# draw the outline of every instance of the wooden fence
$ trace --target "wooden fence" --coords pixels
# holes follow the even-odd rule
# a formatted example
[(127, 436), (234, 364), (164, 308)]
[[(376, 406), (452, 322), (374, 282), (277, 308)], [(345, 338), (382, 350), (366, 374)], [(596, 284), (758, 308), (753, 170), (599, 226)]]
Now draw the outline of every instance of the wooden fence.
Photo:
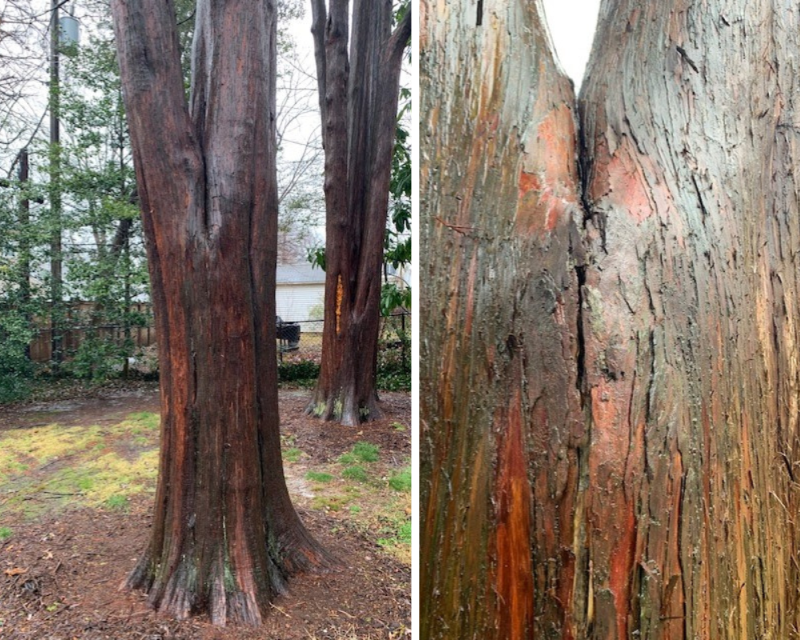
[[(122, 342), (126, 337), (125, 326), (108, 324), (93, 325), (88, 322), (95, 307), (93, 303), (78, 302), (70, 304), (67, 310), (64, 325), (61, 331), (62, 343), (62, 351), (66, 357), (75, 352), (88, 336)], [(52, 358), (53, 332), (48, 318), (37, 319), (36, 323), (40, 328), (37, 335), (30, 344), (30, 359), (35, 362), (49, 362)], [(156, 344), (156, 331), (149, 321), (147, 326), (129, 326), (130, 337), (136, 347), (146, 347)], [(131, 312), (140, 313), (148, 318), (152, 316), (150, 305), (146, 303), (138, 303), (131, 306)]]

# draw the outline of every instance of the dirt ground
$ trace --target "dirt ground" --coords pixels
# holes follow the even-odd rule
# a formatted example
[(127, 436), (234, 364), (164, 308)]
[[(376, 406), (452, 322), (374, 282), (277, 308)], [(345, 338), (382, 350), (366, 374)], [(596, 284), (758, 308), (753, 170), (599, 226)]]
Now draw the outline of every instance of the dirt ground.
[[(123, 459), (155, 454), (157, 434), (148, 432), (147, 425), (157, 423), (158, 399), (154, 384), (141, 383), (86, 393), (59, 392), (44, 401), (0, 408), (0, 450), (17, 451), (13, 468), (0, 471), (0, 639), (72, 640), (263, 639), (389, 639), (410, 637), (410, 486), (402, 483), (410, 457), (410, 401), (407, 394), (382, 393), (384, 419), (357, 429), (319, 422), (303, 415), (307, 391), (281, 390), (282, 433), (287, 481), (302, 519), (314, 535), (339, 559), (343, 568), (332, 573), (294, 576), (289, 595), (278, 597), (261, 629), (213, 628), (203, 616), (182, 623), (158, 617), (146, 605), (143, 594), (118, 589), (146, 543), (151, 517), (152, 473), (137, 479), (133, 470), (112, 496), (101, 492), (103, 474), (87, 477), (74, 474), (114, 454)], [(41, 443), (53, 432), (71, 437), (56, 454)], [(68, 491), (55, 484), (55, 474), (69, 471), (77, 488)], [(351, 460), (366, 442), (378, 453), (375, 460)], [(82, 448), (69, 450), (69, 442)]]

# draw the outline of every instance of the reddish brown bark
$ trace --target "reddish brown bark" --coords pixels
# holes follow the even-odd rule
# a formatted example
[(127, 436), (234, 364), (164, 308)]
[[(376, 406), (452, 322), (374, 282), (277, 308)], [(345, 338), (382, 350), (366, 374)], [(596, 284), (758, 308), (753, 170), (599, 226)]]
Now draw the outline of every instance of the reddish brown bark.
[(583, 215), (579, 205), (573, 96), (570, 84), (558, 71), (548, 51), (547, 37), (534, 2), (484, 3), (479, 17), (474, 2), (449, 4), (447, 11), (423, 3), (421, 48), (422, 134), (421, 207), (422, 212), (421, 375), (422, 458), (421, 611), (423, 638), (530, 638), (536, 628), (576, 629), (568, 611), (574, 598), (586, 601), (586, 551), (580, 543), (586, 527), (574, 519), (579, 484), (585, 481), (586, 437), (578, 381), (581, 357), (578, 325)]
[(290, 502), (282, 469), (278, 421), (274, 297), (277, 221), (275, 162), (275, 8), (272, 0), (200, 0), (197, 10), (191, 104), (186, 104), (180, 68), (174, 11), (171, 2), (114, 0), (112, 7), (146, 239), (159, 347), (162, 410), (160, 467), (152, 533), (148, 547), (127, 583), (147, 590), (153, 607), (180, 618), (207, 610), (214, 622), (258, 624), (270, 599), (285, 588), (287, 577), (295, 571), (326, 565), (327, 557), (300, 522)]
[(798, 495), (798, 270), (795, 261), (800, 249), (800, 189), (796, 181), (800, 135), (796, 114), (800, 7), (763, 2), (642, 2), (607, 0), (601, 8), (599, 29), (576, 120), (569, 86), (555, 67), (537, 3), (422, 3), (422, 208), (421, 379), (422, 456), (421, 617), (424, 638), (792, 638), (800, 626)]
[(324, 0), (312, 0), (313, 28), (325, 151), (326, 267), (325, 304), (321, 371), (314, 397), (307, 412), (350, 426), (380, 417), (375, 384), (380, 317), (381, 273), (402, 58), (411, 34), (410, 10), (392, 33), (392, 0), (353, 0), (351, 28), (349, 0), (331, 0), (327, 8)]

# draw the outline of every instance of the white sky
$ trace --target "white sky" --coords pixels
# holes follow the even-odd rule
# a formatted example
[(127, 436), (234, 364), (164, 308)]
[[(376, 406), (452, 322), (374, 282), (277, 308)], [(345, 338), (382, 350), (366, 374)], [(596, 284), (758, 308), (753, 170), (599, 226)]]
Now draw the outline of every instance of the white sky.
[(574, 80), (577, 92), (580, 87), (586, 65), (590, 52), (598, 15), (600, 0), (543, 0), (548, 24), (555, 46), (557, 55), (565, 72)]

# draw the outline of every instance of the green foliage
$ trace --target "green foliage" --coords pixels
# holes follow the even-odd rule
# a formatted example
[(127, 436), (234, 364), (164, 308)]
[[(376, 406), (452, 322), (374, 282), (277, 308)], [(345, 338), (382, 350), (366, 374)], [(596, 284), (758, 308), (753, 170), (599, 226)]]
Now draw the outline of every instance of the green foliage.
[(363, 462), (376, 462), (379, 458), (379, 447), (369, 442), (359, 441), (353, 447), (352, 451), (355, 456)]
[(70, 372), (79, 377), (98, 379), (107, 378), (118, 370), (122, 359), (134, 355), (134, 343), (124, 335), (133, 327), (145, 325), (150, 319), (143, 314), (132, 310), (132, 300), (148, 296), (149, 284), (135, 185), (135, 178), (114, 43), (110, 30), (102, 29), (83, 43), (67, 65), (72, 82), (65, 83), (62, 99), (62, 118), (70, 139), (63, 145), (62, 196), (69, 205), (63, 216), (64, 229), (74, 237), (93, 239), (92, 243), (65, 244), (64, 264), (67, 277), (66, 290), (73, 297), (92, 304), (92, 309), (71, 321), (87, 327), (105, 326), (122, 328), (117, 337), (88, 335), (76, 354)]
[[(381, 292), (381, 314), (387, 316), (398, 308), (411, 309), (411, 289), (401, 276), (403, 268), (410, 264), (412, 259), (411, 228), (411, 215), (412, 169), (409, 133), (407, 129), (404, 116), (410, 111), (410, 92), (401, 89), (402, 106), (398, 118), (392, 164), (390, 191), (390, 213), (391, 223), (387, 226), (384, 243), (384, 279)], [(395, 272), (391, 279), (389, 266)]]
[(326, 255), (324, 246), (315, 246), (307, 249), (307, 261), (314, 267), (322, 269), (324, 272), (326, 269)]
[(0, 403), (10, 402), (24, 397), (28, 391), (32, 366), (26, 355), (26, 348), (35, 333), (31, 323), (25, 316), (14, 309), (0, 309)]
[(410, 287), (404, 285), (400, 286), (397, 282), (392, 281), (383, 283), (381, 290), (381, 298), (380, 302), (381, 308), (381, 315), (386, 316), (390, 315), (394, 310), (399, 308), (408, 309), (411, 307), (412, 296)]
[(354, 464), (358, 461), (358, 457), (354, 454), (350, 452), (346, 452), (338, 457), (337, 462), (343, 465), (350, 465)]
[(368, 481), (368, 475), (363, 466), (358, 465), (354, 465), (346, 468), (342, 472), (342, 477), (346, 479), (354, 480), (363, 483)]
[(104, 381), (116, 375), (121, 368), (122, 361), (132, 349), (130, 345), (120, 344), (113, 339), (90, 335), (83, 340), (74, 354), (65, 365), (65, 370), (76, 378), (97, 381)]
[(302, 360), (297, 362), (285, 363), (281, 362), (278, 366), (278, 376), (279, 382), (286, 383), (290, 383), (295, 386), (310, 388), (315, 384), (320, 372), (320, 365), (314, 361), (308, 360)]
[(376, 384), (379, 389), (389, 391), (411, 391), (411, 366), (410, 362), (411, 344), (411, 336), (408, 330), (403, 330), (399, 324), (394, 331), (395, 335), (381, 340), (378, 352), (378, 363)]
[(411, 468), (407, 467), (400, 471), (393, 473), (389, 479), (389, 484), (392, 489), (399, 492), (410, 493), (412, 486), (412, 481)]
[(0, 541), (4, 541), (7, 540), (12, 537), (13, 533), (13, 530), (8, 527), (3, 526), (5, 527), (0, 527)]

